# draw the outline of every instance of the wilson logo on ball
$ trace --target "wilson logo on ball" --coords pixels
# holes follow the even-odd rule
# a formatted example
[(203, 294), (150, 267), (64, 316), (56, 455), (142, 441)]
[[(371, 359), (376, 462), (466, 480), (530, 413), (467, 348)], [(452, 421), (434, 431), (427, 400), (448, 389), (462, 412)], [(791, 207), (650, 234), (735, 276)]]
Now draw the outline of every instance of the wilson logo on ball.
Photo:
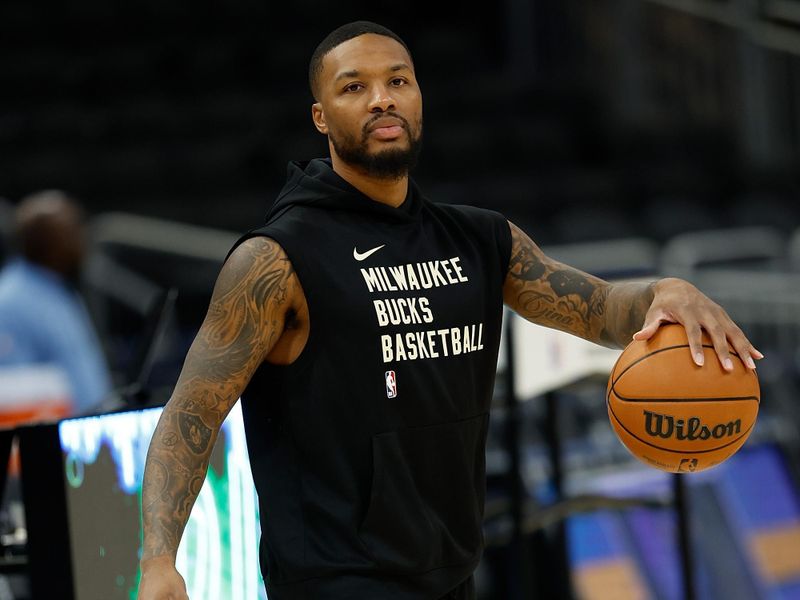
[(707, 440), (711, 438), (718, 439), (735, 436), (741, 432), (741, 419), (711, 426), (703, 424), (699, 418), (691, 417), (686, 421), (682, 419), (676, 419), (670, 415), (666, 415), (644, 410), (645, 420), (645, 430), (648, 435), (664, 439), (673, 438), (680, 440)]

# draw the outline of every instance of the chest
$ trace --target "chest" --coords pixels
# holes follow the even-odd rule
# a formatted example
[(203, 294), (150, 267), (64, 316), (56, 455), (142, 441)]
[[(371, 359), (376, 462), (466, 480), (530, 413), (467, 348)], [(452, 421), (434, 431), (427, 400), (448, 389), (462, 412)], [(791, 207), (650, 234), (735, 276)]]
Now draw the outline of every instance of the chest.
[(389, 228), (358, 221), (338, 223), (333, 236), (330, 230), (312, 236), (319, 242), (306, 253), (301, 278), (310, 308), (312, 322), (323, 320), (338, 328), (347, 327), (354, 336), (445, 328), (482, 321), (494, 281), (489, 271), (487, 255), (493, 254), (459, 228), (448, 227), (435, 220)]

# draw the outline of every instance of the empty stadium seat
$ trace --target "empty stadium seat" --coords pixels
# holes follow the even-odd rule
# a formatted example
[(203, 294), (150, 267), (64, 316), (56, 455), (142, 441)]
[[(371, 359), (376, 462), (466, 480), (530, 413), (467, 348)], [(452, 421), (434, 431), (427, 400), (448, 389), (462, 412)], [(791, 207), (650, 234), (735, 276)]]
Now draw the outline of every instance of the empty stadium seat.
[(670, 239), (664, 246), (661, 258), (663, 274), (682, 276), (689, 276), (694, 272), (705, 269), (729, 269), (778, 270), (787, 266), (787, 238), (779, 231), (766, 227), (745, 227), (692, 232), (678, 235)]
[(543, 251), (551, 258), (605, 279), (613, 279), (643, 277), (651, 277), (659, 271), (659, 246), (651, 239), (634, 237), (618, 239), (543, 247)]
[(794, 232), (789, 243), (789, 254), (791, 266), (794, 271), (800, 272), (800, 226)]

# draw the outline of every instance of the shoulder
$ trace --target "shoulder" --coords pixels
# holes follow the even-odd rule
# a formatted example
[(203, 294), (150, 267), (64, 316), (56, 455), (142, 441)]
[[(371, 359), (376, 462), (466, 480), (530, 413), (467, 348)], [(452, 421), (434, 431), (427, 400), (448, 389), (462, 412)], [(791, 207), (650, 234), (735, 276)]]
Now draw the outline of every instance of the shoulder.
[(431, 203), (433, 210), (458, 223), (469, 230), (479, 235), (503, 242), (510, 239), (510, 225), (505, 216), (494, 210), (468, 205), (437, 203)]
[(255, 283), (265, 276), (273, 274), (292, 271), (291, 264), (287, 255), (282, 247), (275, 239), (262, 235), (252, 235), (242, 239), (233, 249), (224, 263), (218, 279), (218, 286), (229, 288), (240, 282), (249, 283)]
[(431, 203), (433, 208), (443, 220), (448, 220), (452, 226), (459, 229), (477, 242), (482, 248), (495, 250), (486, 254), (486, 259), (492, 263), (499, 265), (499, 272), (504, 276), (511, 254), (512, 240), (510, 224), (506, 217), (497, 211), (468, 205), (448, 204), (441, 203), (437, 204)]
[(275, 239), (262, 235), (253, 235), (242, 240), (230, 253), (219, 274), (212, 298), (212, 302), (228, 302), (243, 297), (255, 302), (257, 306), (263, 308), (270, 299), (279, 298), (282, 305), (288, 299), (290, 308), (302, 301), (302, 292), (293, 265), (283, 248)]
[(26, 360), (42, 360), (41, 348), (52, 350), (56, 348), (67, 347), (69, 343), (82, 338), (82, 328), (85, 324), (78, 312), (78, 304), (71, 300), (67, 294), (54, 294), (51, 290), (19, 280), (13, 281), (5, 280), (0, 283), (0, 362), (13, 361), (22, 358)]
[(64, 312), (64, 308), (73, 304), (72, 299), (65, 285), (53, 276), (46, 276), (35, 270), (20, 264), (13, 264), (8, 266), (0, 272), (0, 307), (7, 316), (13, 313), (15, 319), (19, 315), (38, 314), (43, 318), (48, 315), (56, 314), (60, 315)]
[(232, 250), (229, 255), (226, 261), (226, 265), (232, 265), (233, 267), (275, 262), (274, 261), (288, 259), (285, 252), (279, 242), (273, 238), (256, 232), (252, 232), (242, 238)]
[(467, 218), (484, 219), (503, 217), (499, 212), (493, 210), (471, 205), (459, 204), (453, 204), (441, 202), (429, 202), (430, 205), (441, 211), (456, 215), (461, 215)]
[(442, 214), (447, 215), (456, 220), (476, 226), (492, 228), (501, 225), (507, 228), (507, 219), (500, 213), (494, 210), (468, 205), (440, 203), (431, 202), (430, 204), (433, 210)]

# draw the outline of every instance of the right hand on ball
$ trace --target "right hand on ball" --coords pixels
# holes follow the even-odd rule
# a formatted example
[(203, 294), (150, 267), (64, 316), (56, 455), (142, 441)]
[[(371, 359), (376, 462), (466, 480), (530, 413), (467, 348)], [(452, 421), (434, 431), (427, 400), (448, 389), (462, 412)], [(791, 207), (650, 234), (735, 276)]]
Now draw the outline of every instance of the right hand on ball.
[(747, 368), (754, 370), (756, 366), (753, 359), (761, 360), (763, 356), (750, 342), (739, 327), (734, 323), (723, 308), (711, 300), (690, 283), (676, 278), (664, 278), (654, 284), (654, 298), (646, 315), (642, 329), (633, 336), (633, 340), (642, 341), (652, 338), (662, 323), (680, 323), (685, 327), (693, 360), (700, 367), (704, 362), (704, 354), (702, 338), (702, 330), (706, 331), (712, 342), (720, 363), (726, 371), (730, 372), (734, 370), (730, 351), (735, 351)]
[(168, 556), (159, 556), (144, 561), (141, 566), (142, 575), (138, 591), (137, 600), (189, 600), (184, 580), (176, 569), (172, 558)]

